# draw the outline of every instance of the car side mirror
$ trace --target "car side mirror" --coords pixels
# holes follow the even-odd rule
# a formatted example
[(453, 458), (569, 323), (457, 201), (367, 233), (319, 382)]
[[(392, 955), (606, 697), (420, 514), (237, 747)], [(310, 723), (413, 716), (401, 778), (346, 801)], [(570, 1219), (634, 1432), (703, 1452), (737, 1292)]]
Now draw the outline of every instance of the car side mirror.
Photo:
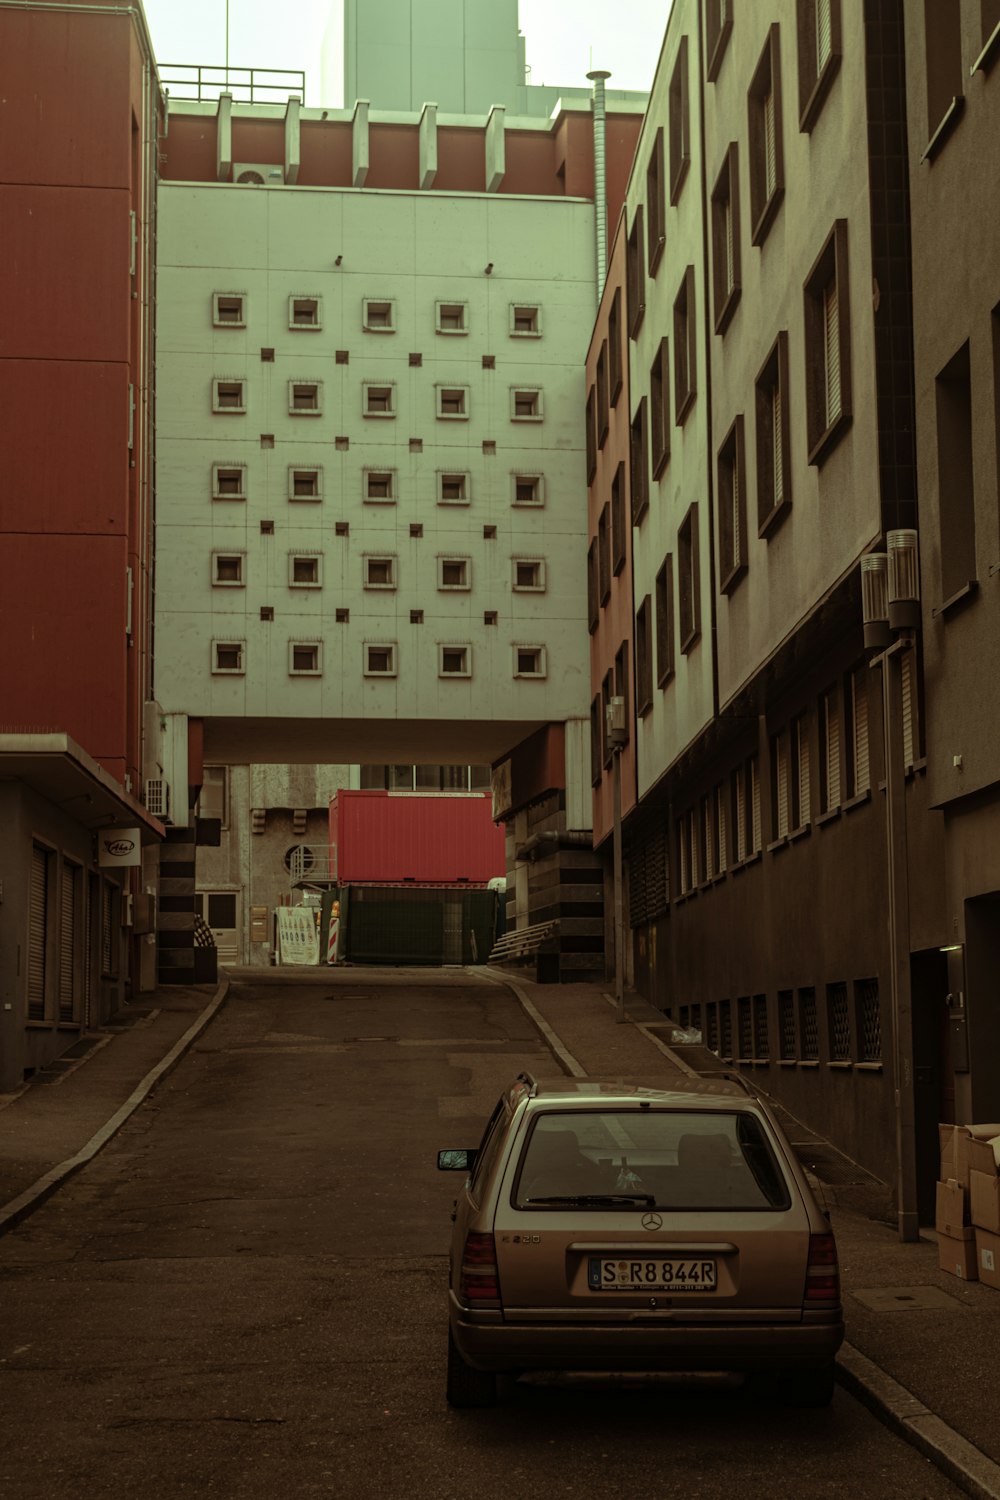
[(456, 1171), (471, 1172), (477, 1155), (476, 1149), (467, 1148), (465, 1149), (446, 1149), (438, 1152), (437, 1162), (438, 1170), (445, 1171)]

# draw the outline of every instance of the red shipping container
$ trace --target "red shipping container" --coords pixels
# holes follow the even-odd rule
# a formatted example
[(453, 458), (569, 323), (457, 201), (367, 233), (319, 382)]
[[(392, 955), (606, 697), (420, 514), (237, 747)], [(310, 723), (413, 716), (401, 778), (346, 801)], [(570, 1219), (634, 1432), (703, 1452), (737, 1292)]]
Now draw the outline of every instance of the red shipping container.
[(466, 883), (482, 885), (506, 873), (504, 829), (492, 821), (492, 798), (490, 793), (431, 794), (402, 792), (341, 790), (329, 801), (330, 842), (335, 852), (331, 863), (339, 883), (366, 882)]

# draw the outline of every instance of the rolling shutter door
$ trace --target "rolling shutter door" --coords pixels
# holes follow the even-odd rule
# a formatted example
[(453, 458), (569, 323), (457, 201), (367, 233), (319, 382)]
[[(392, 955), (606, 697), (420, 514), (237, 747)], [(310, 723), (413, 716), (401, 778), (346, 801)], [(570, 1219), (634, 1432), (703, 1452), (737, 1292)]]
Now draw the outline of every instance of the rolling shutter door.
[(113, 976), (113, 928), (112, 924), (113, 908), (113, 888), (106, 880), (101, 886), (101, 973), (105, 976)]
[(45, 849), (32, 845), (29, 884), (27, 975), (27, 1015), (29, 1020), (45, 1020), (47, 897), (48, 854)]

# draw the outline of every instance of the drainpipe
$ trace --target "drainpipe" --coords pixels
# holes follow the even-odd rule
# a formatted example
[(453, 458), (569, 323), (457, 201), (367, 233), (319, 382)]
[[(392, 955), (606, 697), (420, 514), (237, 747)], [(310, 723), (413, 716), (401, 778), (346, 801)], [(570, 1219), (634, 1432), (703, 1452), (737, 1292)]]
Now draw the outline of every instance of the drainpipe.
[(607, 202), (606, 179), (606, 121), (605, 80), (611, 76), (609, 72), (595, 69), (587, 74), (588, 79), (593, 82), (593, 119), (595, 183), (594, 187), (596, 242), (596, 285), (598, 302), (602, 293), (607, 267)]

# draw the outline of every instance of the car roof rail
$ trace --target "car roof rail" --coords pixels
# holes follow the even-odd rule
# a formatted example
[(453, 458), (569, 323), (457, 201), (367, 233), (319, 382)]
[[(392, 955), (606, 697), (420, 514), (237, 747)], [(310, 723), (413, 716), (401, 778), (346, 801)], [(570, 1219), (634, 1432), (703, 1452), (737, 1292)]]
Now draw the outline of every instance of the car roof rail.
[(738, 1085), (752, 1098), (759, 1098), (759, 1093), (755, 1086), (739, 1072), (734, 1070), (727, 1070), (712, 1076), (719, 1077)]

